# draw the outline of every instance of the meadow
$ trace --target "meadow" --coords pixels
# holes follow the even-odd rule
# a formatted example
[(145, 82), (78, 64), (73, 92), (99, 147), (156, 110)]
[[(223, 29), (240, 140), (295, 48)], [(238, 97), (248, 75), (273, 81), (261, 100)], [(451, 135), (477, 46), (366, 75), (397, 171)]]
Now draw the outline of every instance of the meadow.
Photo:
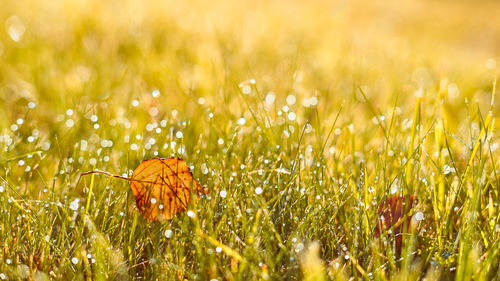
[[(500, 60), (500, 2), (485, 0), (286, 1), (194, 1), (2, 0), (0, 6), (0, 280), (434, 280), (500, 280), (500, 166), (498, 129), (499, 107), (495, 88)], [(99, 174), (80, 175), (96, 169), (129, 178), (142, 160), (158, 157), (180, 157), (188, 163), (195, 178), (209, 193), (191, 201), (188, 210), (162, 222), (147, 220), (138, 210), (128, 181)], [(412, 226), (404, 235), (402, 252), (398, 254), (393, 237), (376, 237), (379, 205), (388, 197), (398, 195), (414, 195), (419, 201), (411, 210)]]

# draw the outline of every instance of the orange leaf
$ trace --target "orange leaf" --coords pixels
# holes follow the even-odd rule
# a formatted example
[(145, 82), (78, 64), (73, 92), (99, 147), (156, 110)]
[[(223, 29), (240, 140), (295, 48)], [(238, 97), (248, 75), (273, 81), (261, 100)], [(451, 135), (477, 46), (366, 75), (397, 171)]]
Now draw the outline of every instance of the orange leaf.
[(206, 190), (194, 179), (190, 170), (185, 161), (176, 157), (174, 158), (155, 158), (142, 161), (139, 166), (135, 169), (132, 176), (129, 180), (139, 210), (147, 219), (161, 221), (165, 219), (172, 219), (174, 214), (182, 212), (186, 210), (191, 198), (191, 190), (198, 195), (207, 194)]
[(131, 178), (121, 176), (98, 170), (82, 173), (81, 176), (97, 173), (129, 181), (139, 210), (144, 216), (150, 220), (157, 220), (172, 219), (174, 214), (182, 212), (186, 210), (191, 198), (191, 191), (199, 196), (207, 194), (208, 190), (200, 185), (193, 177), (191, 172), (185, 161), (177, 157), (172, 158), (154, 158), (142, 161), (139, 166), (135, 169)]

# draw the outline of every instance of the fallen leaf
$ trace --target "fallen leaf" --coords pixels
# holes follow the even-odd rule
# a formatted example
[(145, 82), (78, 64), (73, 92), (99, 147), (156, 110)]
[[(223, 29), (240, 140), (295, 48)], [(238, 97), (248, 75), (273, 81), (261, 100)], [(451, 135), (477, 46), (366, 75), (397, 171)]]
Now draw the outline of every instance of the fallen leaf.
[(139, 211), (147, 218), (151, 220), (157, 220), (172, 219), (174, 214), (182, 212), (186, 210), (191, 198), (191, 190), (198, 195), (206, 194), (206, 190), (194, 179), (190, 170), (185, 161), (176, 157), (174, 158), (155, 158), (142, 161), (139, 166), (135, 169), (130, 179), (130, 183)]
[(191, 199), (191, 194), (203, 195), (208, 193), (207, 189), (201, 186), (194, 178), (186, 162), (178, 157), (171, 158), (154, 158), (142, 161), (134, 171), (130, 178), (120, 176), (101, 171), (93, 171), (80, 174), (85, 175), (97, 173), (122, 179), (128, 180), (135, 198), (138, 210), (149, 220), (157, 221), (161, 221), (165, 219), (172, 219), (175, 214), (186, 211)]
[(414, 204), (416, 204), (416, 198), (412, 195), (403, 197), (398, 195), (393, 195), (379, 205), (377, 226), (375, 230), (375, 237), (379, 237), (382, 233), (387, 232), (387, 238), (395, 237), (396, 247), (396, 252), (400, 254), (401, 250), (403, 237), (404, 233), (409, 231), (410, 227), (411, 219), (410, 211)]

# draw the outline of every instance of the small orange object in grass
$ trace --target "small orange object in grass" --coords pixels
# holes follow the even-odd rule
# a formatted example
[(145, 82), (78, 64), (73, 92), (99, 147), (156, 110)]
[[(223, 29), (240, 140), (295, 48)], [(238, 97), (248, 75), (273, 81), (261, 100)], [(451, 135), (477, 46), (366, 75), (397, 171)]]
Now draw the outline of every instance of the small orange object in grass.
[(207, 190), (200, 185), (193, 177), (191, 172), (185, 161), (177, 157), (172, 158), (154, 158), (142, 161), (134, 171), (130, 178), (123, 177), (100, 171), (93, 171), (81, 174), (84, 175), (95, 173), (100, 173), (119, 178), (128, 180), (135, 198), (138, 209), (148, 220), (161, 221), (165, 219), (172, 219), (175, 214), (182, 212), (186, 210), (191, 198), (191, 190), (198, 195), (207, 194)]
[(380, 204), (378, 211), (378, 219), (377, 226), (375, 230), (375, 237), (379, 237), (382, 233), (392, 231), (392, 233), (387, 233), (389, 239), (394, 235), (396, 244), (396, 252), (401, 253), (402, 242), (404, 231), (409, 232), (412, 217), (409, 213), (416, 201), (416, 197), (412, 195), (403, 197), (398, 195), (393, 195)]

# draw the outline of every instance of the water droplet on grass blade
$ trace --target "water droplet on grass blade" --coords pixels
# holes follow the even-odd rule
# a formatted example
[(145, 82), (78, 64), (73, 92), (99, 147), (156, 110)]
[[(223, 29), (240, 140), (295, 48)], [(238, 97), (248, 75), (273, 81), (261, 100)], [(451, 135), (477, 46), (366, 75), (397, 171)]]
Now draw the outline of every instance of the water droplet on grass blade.
[(419, 211), (420, 212), (417, 212), (414, 216), (417, 221), (421, 221), (424, 220), (424, 215), (423, 213)]
[(486, 67), (489, 69), (495, 69), (496, 67), (496, 60), (492, 58), (489, 58), (486, 62)]
[(252, 90), (250, 86), (248, 85), (246, 85), (242, 87), (242, 93), (248, 95), (246, 94), (250, 94)]
[(269, 92), (266, 96), (265, 99), (265, 103), (269, 105), (273, 104), (275, 100), (276, 97), (274, 93), (273, 92)]
[(74, 126), (75, 123), (74, 122), (72, 119), (68, 119), (65, 121), (65, 125), (70, 128)]
[(221, 192), (220, 190), (220, 195), (222, 198), (226, 198), (227, 194), (228, 193), (224, 190), (222, 190)]
[(8, 18), (5, 24), (6, 30), (12, 40), (16, 42), (19, 42), (24, 34), (26, 30), (26, 28), (18, 17), (14, 15)]
[(444, 165), (443, 169), (443, 173), (446, 175), (447, 175), (454, 171), (454, 169), (448, 165)]
[(74, 211), (77, 211), (79, 207), (79, 199), (74, 199), (76, 200), (73, 200), (70, 204), (69, 208)]

